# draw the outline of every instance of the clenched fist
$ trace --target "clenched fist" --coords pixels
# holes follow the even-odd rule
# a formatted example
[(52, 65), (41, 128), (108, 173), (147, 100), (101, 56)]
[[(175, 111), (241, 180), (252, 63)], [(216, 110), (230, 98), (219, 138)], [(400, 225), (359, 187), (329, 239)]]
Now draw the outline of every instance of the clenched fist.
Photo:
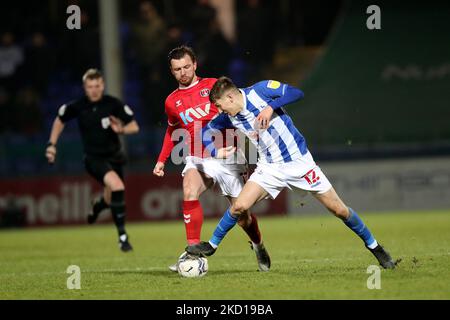
[(163, 177), (164, 175), (164, 166), (165, 166), (163, 162), (157, 162), (153, 171), (153, 174), (159, 177)]
[(46, 148), (46, 152), (45, 155), (49, 164), (53, 164), (55, 161), (57, 150), (55, 145), (50, 145)]

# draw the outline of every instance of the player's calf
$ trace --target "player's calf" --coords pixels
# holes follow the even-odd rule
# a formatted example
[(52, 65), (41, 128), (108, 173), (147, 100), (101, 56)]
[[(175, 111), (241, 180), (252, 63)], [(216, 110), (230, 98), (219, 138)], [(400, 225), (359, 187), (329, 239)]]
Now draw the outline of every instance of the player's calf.
[(113, 191), (112, 193), (110, 206), (113, 219), (117, 229), (119, 237), (119, 243), (121, 250), (125, 252), (132, 250), (132, 248), (129, 242), (129, 239), (125, 229), (126, 211), (124, 190), (119, 191)]
[(251, 217), (249, 212), (247, 211), (243, 214), (239, 215), (238, 220), (238, 225), (242, 227), (244, 229), (249, 228), (252, 222), (252, 217)]
[(96, 201), (92, 201), (91, 205), (92, 207), (92, 212), (88, 214), (88, 218), (87, 219), (89, 224), (92, 224), (96, 222), (100, 213), (105, 209), (109, 208), (109, 206), (106, 202), (104, 198), (105, 197), (102, 197)]
[(194, 244), (200, 242), (201, 231), (203, 223), (203, 210), (199, 200), (186, 201), (186, 199), (183, 203), (183, 215), (186, 233), (187, 240), (188, 244)]

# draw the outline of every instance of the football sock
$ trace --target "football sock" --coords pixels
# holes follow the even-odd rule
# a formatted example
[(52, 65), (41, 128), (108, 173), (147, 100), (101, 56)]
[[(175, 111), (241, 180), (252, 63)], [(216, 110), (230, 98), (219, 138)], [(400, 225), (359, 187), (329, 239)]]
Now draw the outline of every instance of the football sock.
[(250, 225), (243, 228), (251, 240), (254, 244), (260, 244), (261, 242), (261, 235), (258, 224), (256, 216), (252, 213), (251, 216), (251, 220), (252, 220)]
[(119, 237), (126, 233), (125, 228), (125, 206), (124, 191), (122, 190), (120, 191), (113, 191), (111, 195), (111, 202), (110, 207), (113, 219), (117, 228), (119, 235)]
[(105, 209), (107, 209), (109, 206), (105, 201), (104, 197), (101, 197), (100, 199), (93, 204), (93, 212), (94, 214), (98, 214)]
[(349, 209), (350, 214), (346, 221), (345, 219), (344, 223), (363, 240), (366, 246), (371, 249), (375, 248), (378, 244), (376, 240), (374, 238), (370, 231), (365, 225), (358, 215), (353, 209), (349, 207), (348, 209)]
[(231, 214), (229, 208), (225, 213), (221, 220), (219, 222), (209, 242), (214, 248), (217, 248), (220, 243), (228, 232), (230, 230), (235, 226), (239, 218), (232, 215)]
[(203, 222), (203, 211), (199, 200), (186, 201), (186, 199), (183, 203), (183, 213), (185, 225), (187, 241), (188, 245), (196, 244), (200, 242), (201, 230)]

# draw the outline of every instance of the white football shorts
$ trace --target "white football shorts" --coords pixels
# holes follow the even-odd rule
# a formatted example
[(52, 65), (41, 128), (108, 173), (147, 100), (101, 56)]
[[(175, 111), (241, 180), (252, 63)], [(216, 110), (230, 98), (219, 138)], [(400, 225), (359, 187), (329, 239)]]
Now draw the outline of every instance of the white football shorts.
[(247, 165), (243, 164), (227, 163), (223, 160), (214, 158), (201, 158), (193, 156), (187, 156), (185, 160), (186, 164), (182, 172), (183, 178), (188, 169), (196, 169), (204, 173), (213, 179), (215, 185), (219, 186), (223, 196), (229, 196), (236, 198), (240, 193), (246, 181), (247, 173)]
[(284, 188), (294, 189), (293, 188), (302, 190), (306, 195), (306, 192), (310, 192), (322, 194), (330, 190), (332, 186), (326, 176), (316, 164), (311, 154), (309, 152), (297, 160), (285, 163), (258, 163), (254, 172), (248, 180), (256, 183), (266, 190), (272, 199), (275, 199)]

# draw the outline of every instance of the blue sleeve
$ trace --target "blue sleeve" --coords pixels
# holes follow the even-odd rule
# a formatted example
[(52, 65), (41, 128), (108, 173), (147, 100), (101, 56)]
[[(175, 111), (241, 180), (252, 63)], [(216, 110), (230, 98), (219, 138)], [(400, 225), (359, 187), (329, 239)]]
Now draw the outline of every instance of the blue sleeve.
[(275, 110), (279, 108), (292, 103), (300, 100), (304, 97), (304, 93), (299, 89), (295, 87), (277, 81), (271, 80), (267, 80), (259, 82), (255, 86), (256, 91), (263, 96), (271, 107)]
[(215, 118), (210, 121), (202, 130), (202, 141), (204, 146), (210, 153), (212, 157), (215, 157), (217, 153), (217, 150), (214, 145), (214, 135), (219, 133), (223, 134), (219, 131), (230, 128), (234, 128), (229, 118), (226, 114), (222, 113)]

